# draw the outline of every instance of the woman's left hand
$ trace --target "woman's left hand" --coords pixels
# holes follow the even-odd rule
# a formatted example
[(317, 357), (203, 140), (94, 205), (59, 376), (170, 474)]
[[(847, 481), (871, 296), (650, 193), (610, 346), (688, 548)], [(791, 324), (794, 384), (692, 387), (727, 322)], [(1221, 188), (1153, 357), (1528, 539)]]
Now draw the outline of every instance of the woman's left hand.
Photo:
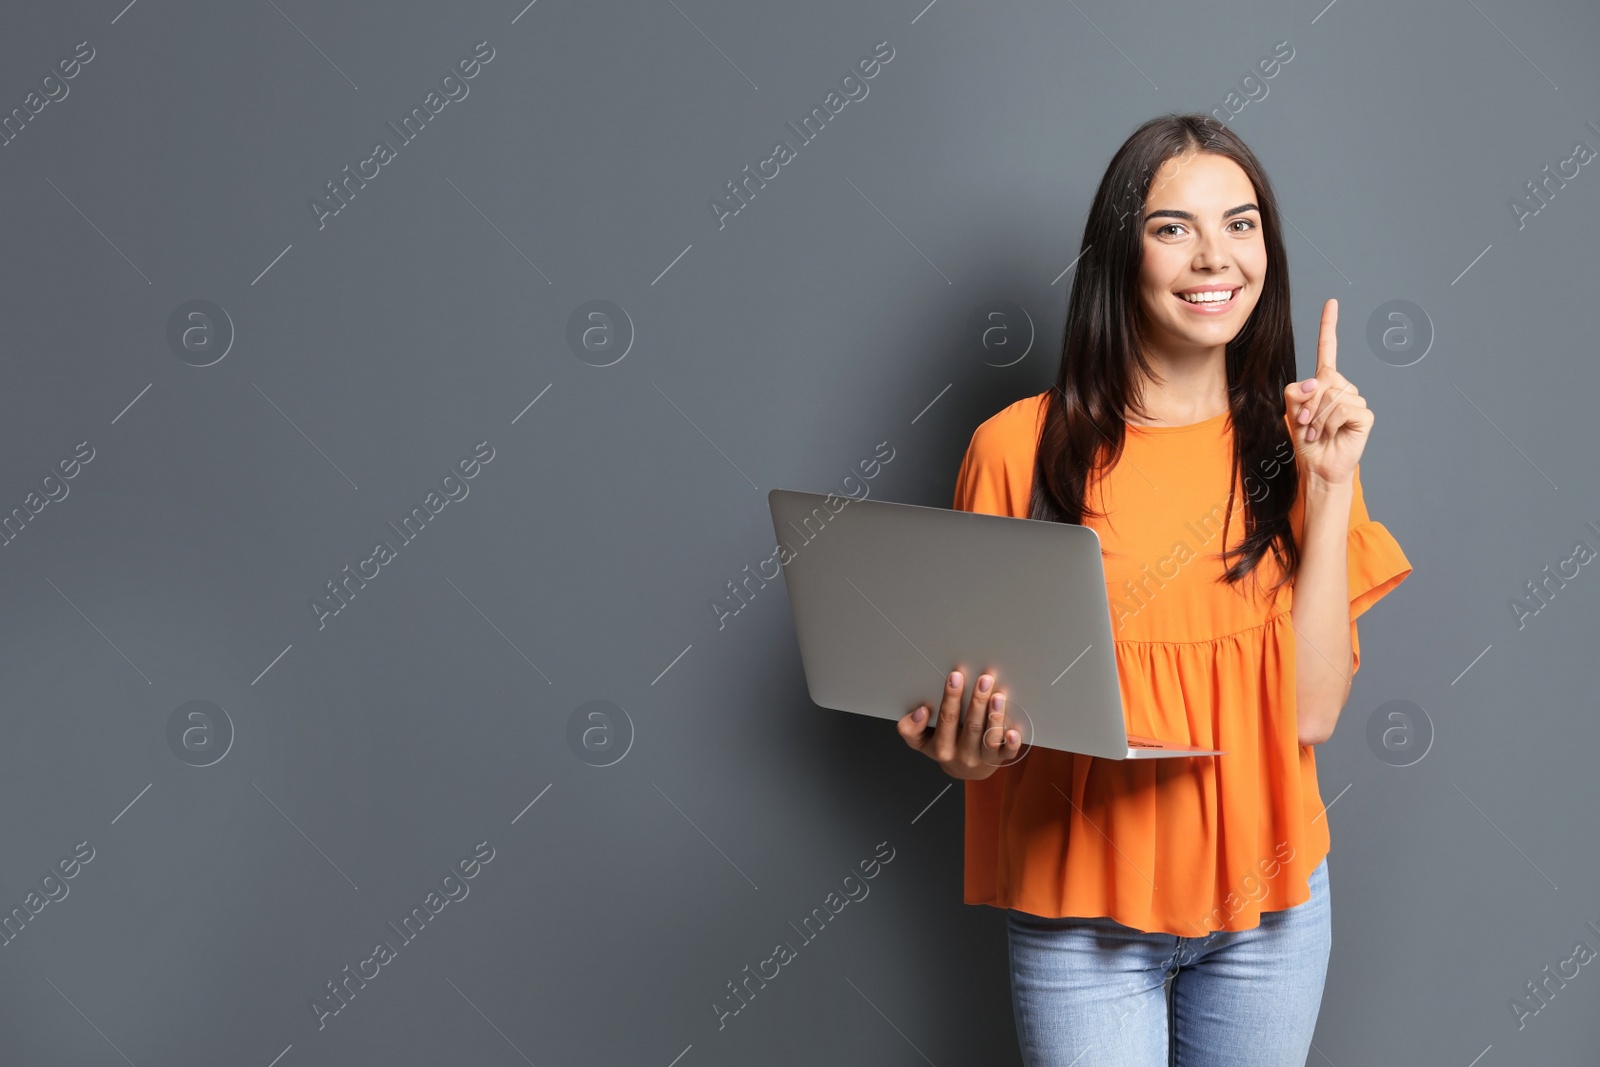
[(1303, 481), (1313, 477), (1327, 484), (1349, 484), (1376, 418), (1354, 386), (1336, 368), (1336, 347), (1337, 301), (1329, 299), (1324, 306), (1319, 333), (1316, 378), (1291, 384), (1285, 389), (1286, 412), (1290, 420), (1297, 461)]

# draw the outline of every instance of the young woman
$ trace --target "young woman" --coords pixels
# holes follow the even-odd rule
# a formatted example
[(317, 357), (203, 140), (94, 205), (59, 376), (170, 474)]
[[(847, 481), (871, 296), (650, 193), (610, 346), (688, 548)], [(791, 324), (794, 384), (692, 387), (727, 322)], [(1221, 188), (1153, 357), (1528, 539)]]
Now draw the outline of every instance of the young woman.
[(1336, 363), (1336, 302), (1323, 307), (1315, 377), (1297, 381), (1287, 264), (1273, 191), (1256, 157), (1233, 132), (1203, 115), (1166, 115), (1142, 125), (1113, 156), (1092, 203), (1070, 298), (1060, 370), (1050, 391), (1015, 402), (977, 427), (956, 480), (957, 509), (1090, 525), (1102, 542), (1128, 732), (1226, 751), (1225, 756), (1117, 761), (1024, 746), (1006, 717), (1001, 680), (982, 673), (963, 709), (966, 678), (953, 671), (935, 715), (920, 705), (898, 723), (905, 742), (966, 783), (965, 902), (1006, 908), (1015, 1021), (1026, 1064), (1083, 1067), (1284, 1067), (1304, 1065), (1318, 1013), (1331, 943), (1327, 863), (1330, 835), (1312, 747), (1331, 737), (1360, 661), (1355, 619), (1411, 573), (1396, 539), (1366, 512), (1357, 468), (1375, 417)]

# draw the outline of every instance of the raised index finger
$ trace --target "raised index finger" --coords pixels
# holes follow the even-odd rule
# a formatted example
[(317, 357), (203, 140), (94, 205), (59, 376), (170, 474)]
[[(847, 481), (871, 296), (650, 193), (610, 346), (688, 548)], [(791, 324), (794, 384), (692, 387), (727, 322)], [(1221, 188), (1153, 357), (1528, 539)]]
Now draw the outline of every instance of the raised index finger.
[(1325, 304), (1321, 319), (1317, 350), (1317, 377), (1322, 378), (1325, 372), (1336, 372), (1336, 328), (1338, 316), (1337, 299), (1329, 299)]

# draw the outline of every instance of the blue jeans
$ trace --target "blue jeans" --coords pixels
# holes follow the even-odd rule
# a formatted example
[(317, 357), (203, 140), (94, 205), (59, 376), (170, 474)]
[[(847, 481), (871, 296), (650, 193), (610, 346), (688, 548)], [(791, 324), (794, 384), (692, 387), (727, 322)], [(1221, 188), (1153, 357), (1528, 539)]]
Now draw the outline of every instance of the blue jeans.
[(1331, 918), (1326, 857), (1309, 876), (1310, 900), (1287, 909), (1262, 913), (1259, 927), (1243, 931), (1215, 931), (1203, 939), (1139, 931), (1104, 917), (1047, 918), (1008, 909), (1007, 919), (1014, 1013), (1024, 1064), (1033, 1067), (1304, 1067), (1319, 1011), (1331, 946)]

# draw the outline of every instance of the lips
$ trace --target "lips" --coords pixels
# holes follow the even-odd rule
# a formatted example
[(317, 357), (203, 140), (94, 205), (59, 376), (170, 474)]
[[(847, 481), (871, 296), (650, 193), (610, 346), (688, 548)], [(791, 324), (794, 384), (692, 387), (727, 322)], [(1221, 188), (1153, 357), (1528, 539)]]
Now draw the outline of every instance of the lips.
[[(1185, 299), (1183, 295), (1175, 293), (1174, 297), (1189, 310), (1199, 314), (1215, 314), (1224, 313), (1232, 308), (1235, 304), (1242, 287), (1234, 287), (1225, 300), (1214, 300), (1198, 303)], [(1222, 290), (1213, 290), (1199, 289), (1188, 292), (1219, 292)]]

